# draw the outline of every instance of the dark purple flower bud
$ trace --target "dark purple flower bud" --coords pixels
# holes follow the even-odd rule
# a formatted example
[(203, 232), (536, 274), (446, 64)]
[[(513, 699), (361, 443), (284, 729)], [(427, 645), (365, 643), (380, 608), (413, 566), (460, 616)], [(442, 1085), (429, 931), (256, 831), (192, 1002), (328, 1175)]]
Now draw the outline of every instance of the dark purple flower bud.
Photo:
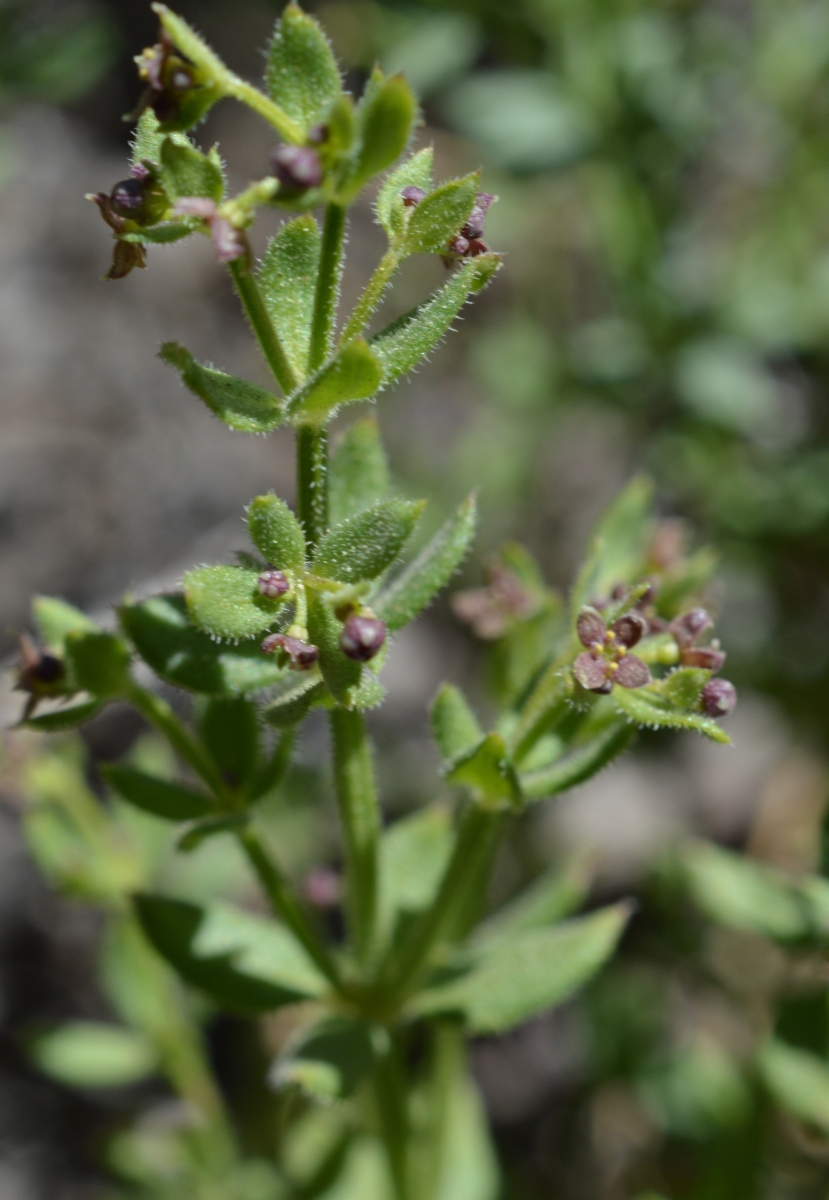
[(608, 674), (608, 663), (603, 657), (595, 657), (588, 651), (584, 651), (576, 657), (573, 667), (573, 674), (582, 687), (588, 690), (605, 692), (609, 689), (605, 686), (609, 683)]
[(617, 643), (629, 649), (636, 645), (648, 631), (648, 624), (645, 618), (637, 611), (633, 610), (618, 619), (610, 628), (615, 637)]
[(140, 213), (144, 205), (144, 191), (143, 182), (136, 178), (128, 178), (115, 184), (110, 194), (110, 198), (113, 209), (122, 216), (135, 218)]
[(130, 178), (141, 181), (151, 178), (150, 172), (146, 166), (141, 162), (137, 162), (132, 165), (130, 169)]
[(606, 631), (605, 623), (600, 614), (593, 608), (586, 606), (579, 611), (576, 623), (576, 629), (577, 635), (582, 645), (589, 649), (603, 644)]
[(19, 634), (18, 639), (20, 662), (14, 689), (28, 693), (29, 697), (22, 720), (29, 719), (41, 698), (52, 697), (65, 693), (63, 685), (66, 673), (63, 661), (47, 651), (40, 650), (27, 634)]
[(683, 666), (706, 669), (715, 673), (719, 671), (724, 664), (726, 657), (725, 653), (716, 644), (705, 647), (683, 646), (680, 651), (680, 661)]
[(614, 682), (628, 689), (640, 688), (649, 684), (652, 679), (650, 671), (646, 663), (634, 655), (627, 655), (620, 660), (612, 677)]
[(703, 710), (706, 714), (714, 718), (728, 716), (736, 706), (737, 698), (737, 693), (733, 684), (723, 679), (710, 679), (703, 688), (700, 697), (700, 703)]
[(261, 648), (264, 653), (283, 652), (290, 661), (290, 669), (296, 671), (310, 670), (319, 659), (319, 647), (287, 634), (276, 633), (268, 636), (261, 644)]
[(475, 204), (465, 225), (461, 231), (462, 235), (470, 240), (479, 239), (483, 236), (487, 211), (496, 197), (487, 193), (478, 193)]
[(371, 660), (381, 649), (386, 639), (387, 631), (385, 623), (377, 618), (352, 613), (346, 621), (339, 639), (340, 650), (353, 661), (364, 662)]
[(409, 207), (414, 207), (424, 199), (427, 194), (425, 190), (414, 185), (410, 185), (403, 188), (400, 193), (404, 206)]
[(469, 241), (465, 257), (475, 257), (489, 252), (490, 248), (487, 243), (480, 239), (473, 239)]
[(257, 581), (257, 591), (264, 597), (271, 599), (276, 599), (286, 594), (290, 589), (290, 584), (284, 572), (276, 569), (271, 569), (261, 573)]
[(469, 241), (461, 235), (457, 235), (449, 244), (447, 248), (448, 252), (453, 255), (463, 256), (466, 255), (469, 249)]
[(323, 172), (318, 154), (312, 148), (285, 144), (276, 147), (272, 153), (271, 160), (274, 174), (288, 192), (303, 192), (322, 184)]
[(672, 621), (669, 628), (675, 639), (680, 646), (686, 646), (695, 643), (702, 635), (713, 627), (713, 620), (707, 611), (702, 608), (696, 608), (681, 614)]

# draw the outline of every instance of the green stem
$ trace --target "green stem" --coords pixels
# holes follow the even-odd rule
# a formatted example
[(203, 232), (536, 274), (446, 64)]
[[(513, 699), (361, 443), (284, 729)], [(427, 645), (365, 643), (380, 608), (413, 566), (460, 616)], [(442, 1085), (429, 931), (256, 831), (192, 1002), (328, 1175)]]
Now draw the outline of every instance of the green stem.
[(305, 141), (305, 135), (302, 129), (282, 110), (263, 93), (253, 86), (228, 71), (226, 76), (220, 81), (220, 87), (225, 96), (235, 99), (247, 105), (276, 129), (285, 141), (299, 145)]
[(230, 273), (254, 335), (274, 376), (285, 395), (289, 395), (298, 388), (299, 382), (289, 361), (276, 329), (271, 320), (254, 274), (246, 266), (243, 259), (237, 259), (229, 264)]
[(532, 691), (523, 708), (518, 725), (510, 741), (510, 748), (513, 761), (517, 764), (525, 757), (543, 734), (555, 727), (571, 710), (570, 698), (573, 691), (573, 680), (570, 668), (571, 657), (554, 660), (542, 674)]
[(320, 262), (315, 295), (309, 353), (308, 371), (309, 375), (318, 369), (331, 353), (335, 318), (342, 270), (343, 248), (346, 220), (346, 208), (330, 202), (326, 208), (322, 240)]
[(372, 314), (380, 302), (383, 294), (400, 262), (400, 256), (398, 251), (390, 249), (386, 252), (375, 270), (351, 315), (348, 322), (339, 339), (339, 345), (344, 345), (358, 337), (367, 325)]
[(225, 786), (216, 766), (180, 720), (167, 702), (134, 683), (125, 697), (168, 741), (175, 751), (200, 777), (221, 801), (225, 796)]
[(304, 528), (309, 551), (315, 550), (328, 525), (328, 434), (325, 428), (304, 424), (296, 428), (297, 480), (297, 516)]
[(378, 883), (379, 809), (371, 750), (363, 715), (337, 706), (330, 713), (334, 748), (334, 764), (337, 799), (345, 843), (346, 873), (346, 905), (352, 939), (358, 959), (366, 964), (372, 951), (375, 931)]
[(409, 1135), (405, 1077), (399, 1049), (389, 1034), (389, 1044), (386, 1052), (378, 1055), (373, 1075), (373, 1081), (378, 1119), (382, 1138), (386, 1148), (396, 1200), (410, 1200), (407, 1146)]
[(237, 835), (240, 843), (254, 869), (275, 913), (291, 930), (316, 965), (334, 987), (339, 990), (341, 985), (340, 974), (335, 963), (293, 895), (279, 868), (270, 856), (257, 832), (249, 825), (239, 830)]
[(435, 949), (452, 934), (471, 891), (481, 881), (481, 875), (504, 820), (504, 812), (473, 804), (467, 808), (462, 817), (454, 851), (446, 870), (438, 893), (430, 909), (425, 912), (406, 941), (400, 954), (390, 960), (386, 974), (395, 999), (400, 1002), (410, 991), (428, 965)]

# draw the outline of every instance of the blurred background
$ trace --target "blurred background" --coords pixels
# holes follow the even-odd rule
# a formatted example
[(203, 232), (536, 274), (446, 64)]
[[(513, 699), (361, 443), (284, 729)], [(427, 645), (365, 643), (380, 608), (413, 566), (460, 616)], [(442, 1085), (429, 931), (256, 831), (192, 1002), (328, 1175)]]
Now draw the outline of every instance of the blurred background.
[[(314, 5), (357, 91), (374, 61), (405, 72), (424, 102), (420, 143), (435, 143), (438, 178), (483, 166), (485, 188), (499, 195), (486, 234), (507, 265), (425, 369), (382, 401), (379, 414), (398, 484), (409, 495), (430, 495), (433, 527), (471, 487), (481, 485), (482, 531), (465, 579), (478, 582), (483, 561), (507, 536), (527, 544), (556, 588), (572, 580), (591, 524), (622, 484), (641, 469), (655, 477), (661, 513), (684, 519), (721, 557), (712, 603), (741, 703), (730, 723), (734, 751), (665, 736), (644, 738), (637, 753), (554, 807), (539, 809), (516, 830), (495, 882), (504, 895), (566, 849), (590, 844), (597, 858), (596, 896), (639, 893), (644, 905), (622, 957), (580, 1004), (473, 1052), (513, 1200), (619, 1200), (655, 1189), (671, 1197), (824, 1196), (829, 1185), (829, 1153), (769, 1119), (725, 1059), (693, 1049), (726, 1045), (732, 1054), (773, 988), (777, 961), (770, 946), (681, 927), (653, 872), (667, 844), (688, 830), (798, 872), (815, 868), (826, 785), (829, 678), (829, 9), (823, 0), (440, 0), (418, 4), (335, 0)], [(0, 0), (0, 627), (9, 656), (33, 591), (57, 595), (99, 613), (129, 589), (143, 593), (175, 582), (193, 561), (219, 561), (244, 544), (241, 506), (259, 490), (293, 494), (293, 461), (288, 437), (245, 438), (212, 421), (154, 356), (161, 339), (174, 339), (229, 372), (264, 379), (252, 342), (207, 242), (150, 251), (150, 267), (119, 284), (101, 282), (110, 248), (96, 209), (82, 198), (122, 179), (138, 83), (130, 57), (155, 39), (155, 22), (145, 0)], [(54, 898), (36, 875), (19, 832), (13, 769), (0, 816), (0, 1191), (5, 1200), (108, 1197), (100, 1165), (104, 1135), (142, 1103), (134, 1094), (83, 1095), (46, 1084), (27, 1064), (21, 1042), (32, 1022), (101, 1011), (94, 978), (95, 914)], [(398, 642), (385, 676), (391, 700), (373, 724), (390, 811), (403, 811), (436, 792), (424, 707), (443, 677), (485, 693), (477, 649), (443, 604)], [(243, 76), (259, 79), (265, 43), (281, 5), (260, 0), (183, 0), (177, 7)], [(251, 115), (222, 104), (199, 132), (203, 146), (218, 140), (235, 189), (266, 172), (271, 136)], [(344, 300), (354, 299), (383, 248), (367, 199), (352, 220)], [(295, 829), (303, 800), (326, 790), (314, 774), (323, 732), (310, 729), (287, 806)], [(383, 320), (415, 304), (441, 277), (439, 263), (409, 262)], [(96, 755), (119, 756), (139, 732), (131, 717), (114, 710), (88, 732)], [(218, 1027), (211, 1035), (222, 1070), (242, 1034)]]

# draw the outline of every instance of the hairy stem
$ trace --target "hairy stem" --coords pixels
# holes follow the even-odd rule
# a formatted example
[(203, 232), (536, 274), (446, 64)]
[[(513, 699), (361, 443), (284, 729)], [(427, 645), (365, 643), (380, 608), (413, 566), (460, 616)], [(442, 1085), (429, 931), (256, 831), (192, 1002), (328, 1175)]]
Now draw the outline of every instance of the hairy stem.
[(277, 865), (270, 856), (257, 832), (249, 825), (239, 831), (237, 835), (240, 843), (254, 869), (276, 915), (288, 926), (319, 969), (336, 989), (340, 989), (340, 976), (336, 964), (299, 905)]
[(569, 669), (570, 657), (554, 660), (542, 674), (523, 707), (518, 725), (510, 740), (510, 749), (514, 763), (519, 763), (529, 752), (543, 734), (549, 731), (572, 710), (570, 700), (573, 689), (573, 680)]
[(296, 475), (297, 497), (297, 516), (304, 528), (307, 543), (311, 553), (315, 550), (328, 525), (328, 435), (326, 429), (310, 425), (298, 425), (296, 432), (296, 446), (297, 462)]
[(309, 353), (308, 371), (310, 375), (319, 368), (331, 352), (342, 267), (343, 249), (346, 221), (346, 211), (344, 207), (331, 203), (326, 208), (322, 240), (319, 270), (316, 287)]
[(504, 820), (504, 813), (474, 804), (468, 807), (462, 816), (454, 851), (433, 904), (422, 916), (398, 955), (390, 960), (387, 971), (388, 981), (395, 999), (402, 1001), (428, 966), (435, 949), (454, 934), (460, 912), (465, 908), (471, 890), (478, 884)]
[(390, 249), (384, 255), (371, 277), (363, 293), (353, 311), (340, 337), (339, 344), (344, 345), (358, 337), (366, 327), (383, 294), (400, 262), (400, 254), (395, 250)]
[(299, 382), (288, 359), (278, 334), (271, 320), (254, 274), (246, 268), (242, 260), (235, 260), (229, 264), (230, 273), (252, 330), (271, 371), (285, 395), (291, 394), (297, 387)]
[(224, 797), (225, 787), (218, 770), (166, 701), (134, 683), (125, 698), (166, 738), (177, 753), (200, 777), (220, 800)]
[(385, 1145), (395, 1192), (395, 1200), (411, 1200), (411, 1192), (409, 1187), (407, 1146), (409, 1135), (405, 1076), (399, 1048), (389, 1034), (389, 1044), (385, 1052), (378, 1056), (373, 1075), (373, 1082), (378, 1119), (382, 1138)]
[(344, 833), (346, 864), (346, 903), (351, 936), (358, 959), (364, 963), (369, 959), (373, 946), (376, 918), (378, 877), (379, 809), (371, 750), (362, 714), (337, 707), (331, 713), (336, 791), (339, 811)]

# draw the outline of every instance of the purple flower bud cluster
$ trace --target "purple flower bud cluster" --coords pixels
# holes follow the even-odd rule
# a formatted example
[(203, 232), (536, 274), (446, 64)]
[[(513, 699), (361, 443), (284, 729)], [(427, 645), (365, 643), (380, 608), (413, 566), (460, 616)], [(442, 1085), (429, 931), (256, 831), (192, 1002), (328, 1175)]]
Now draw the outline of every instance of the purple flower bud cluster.
[(323, 178), (323, 169), (319, 154), (311, 147), (284, 144), (276, 147), (271, 154), (271, 164), (274, 176), (279, 180), (282, 190), (290, 195), (298, 195), (321, 185)]
[(261, 596), (270, 599), (277, 599), (290, 591), (290, 583), (284, 572), (276, 569), (268, 569), (260, 574), (257, 581), (257, 590)]
[[(699, 640), (710, 633), (715, 624), (706, 609), (697, 607), (679, 615), (669, 624), (669, 629), (679, 649), (679, 658), (682, 666), (700, 668), (717, 673), (725, 663), (726, 656), (716, 639), (705, 645), (698, 645)], [(711, 679), (704, 685), (700, 697), (700, 706), (709, 716), (720, 717), (728, 715), (735, 707), (737, 700), (736, 688), (729, 681), (721, 679)]]
[(599, 611), (591, 606), (584, 606), (579, 613), (576, 624), (576, 633), (585, 650), (577, 656), (573, 666), (574, 677), (585, 689), (607, 695), (615, 683), (630, 690), (648, 685), (651, 681), (651, 674), (646, 662), (629, 652), (648, 631), (648, 623), (640, 613), (633, 609), (622, 615), (608, 628)]
[(319, 648), (303, 639), (283, 633), (277, 633), (267, 636), (261, 644), (261, 648), (264, 653), (280, 653), (287, 657), (289, 668), (298, 672), (310, 670), (315, 666), (319, 658)]
[(358, 662), (368, 662), (378, 654), (386, 641), (387, 629), (384, 622), (367, 614), (351, 613), (345, 621), (339, 640), (340, 649), (348, 658)]
[[(488, 210), (497, 197), (489, 193), (481, 192), (477, 194), (475, 203), (466, 223), (448, 245), (443, 256), (444, 263), (449, 266), (459, 259), (475, 257), (489, 251), (489, 247), (483, 238), (486, 216)], [(428, 194), (422, 188), (409, 184), (399, 192), (405, 207), (416, 207)]]

